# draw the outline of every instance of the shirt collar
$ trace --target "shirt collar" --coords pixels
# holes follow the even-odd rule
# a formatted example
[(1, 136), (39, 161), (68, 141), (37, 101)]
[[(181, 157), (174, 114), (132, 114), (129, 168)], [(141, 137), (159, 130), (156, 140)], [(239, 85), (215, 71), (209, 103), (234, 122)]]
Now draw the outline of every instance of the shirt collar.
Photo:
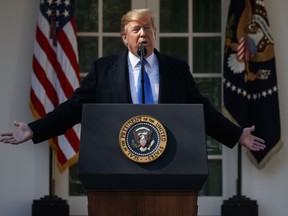
[[(130, 60), (131, 64), (132, 67), (135, 68), (139, 62), (140, 60), (140, 58), (136, 56), (129, 51), (128, 56)], [(149, 66), (153, 67), (153, 65), (155, 61), (155, 55), (153, 52), (151, 55), (146, 58), (147, 63), (148, 61)]]

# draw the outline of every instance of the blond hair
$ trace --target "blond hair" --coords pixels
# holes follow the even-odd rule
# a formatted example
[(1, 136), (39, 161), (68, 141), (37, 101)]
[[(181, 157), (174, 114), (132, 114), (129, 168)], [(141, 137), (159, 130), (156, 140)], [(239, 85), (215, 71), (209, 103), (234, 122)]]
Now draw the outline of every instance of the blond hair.
[(120, 32), (121, 30), (121, 35), (125, 34), (125, 28), (128, 23), (132, 21), (137, 21), (143, 18), (147, 18), (151, 20), (151, 23), (154, 30), (156, 30), (155, 23), (155, 18), (153, 14), (152, 10), (145, 8), (143, 9), (136, 9), (129, 11), (125, 14), (122, 16), (121, 21), (121, 27)]

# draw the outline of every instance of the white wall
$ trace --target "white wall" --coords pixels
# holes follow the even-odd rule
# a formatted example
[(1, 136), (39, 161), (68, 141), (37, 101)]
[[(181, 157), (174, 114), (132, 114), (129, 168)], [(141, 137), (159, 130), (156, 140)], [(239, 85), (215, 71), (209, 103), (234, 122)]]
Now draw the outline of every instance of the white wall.
[[(31, 60), (32, 56), (36, 22), (37, 11), (39, 4), (39, 0), (12, 0), (8, 1), (1, 1), (0, 6), (0, 72), (1, 76), (0, 81), (0, 130), (1, 132), (13, 129), (12, 121), (16, 119), (20, 121), (27, 122), (33, 119), (29, 109), (29, 94), (31, 71)], [(48, 145), (35, 145), (29, 142), (21, 146), (16, 146), (0, 144), (0, 216), (30, 216), (33, 199), (38, 199), (49, 193), (48, 156)]]
[[(34, 120), (29, 109), (29, 93), (31, 72), (32, 70), (31, 65), (37, 13), (39, 2), (38, 0), (11, 0), (1, 2), (0, 11), (0, 71), (1, 75), (0, 84), (0, 132), (11, 130), (13, 127), (12, 123), (15, 119), (20, 121), (27, 122)], [(282, 131), (282, 138), (284, 142), (284, 147), (276, 157), (272, 159), (264, 169), (260, 171), (255, 168), (245, 156), (243, 158), (243, 194), (252, 199), (256, 199), (259, 206), (259, 216), (285, 216), (287, 211), (287, 199), (288, 189), (287, 185), (288, 173), (288, 150), (287, 146), (288, 140), (288, 120), (287, 116), (288, 112), (288, 87), (286, 83), (288, 82), (288, 30), (287, 25), (288, 15), (287, 11), (288, 5), (288, 0), (266, 0), (266, 8), (269, 14), (272, 33), (274, 37), (276, 49), (276, 57), (280, 104)], [(30, 216), (33, 199), (38, 199), (48, 194), (48, 147), (47, 143), (36, 145), (29, 142), (23, 145), (15, 146), (0, 144), (0, 216)]]

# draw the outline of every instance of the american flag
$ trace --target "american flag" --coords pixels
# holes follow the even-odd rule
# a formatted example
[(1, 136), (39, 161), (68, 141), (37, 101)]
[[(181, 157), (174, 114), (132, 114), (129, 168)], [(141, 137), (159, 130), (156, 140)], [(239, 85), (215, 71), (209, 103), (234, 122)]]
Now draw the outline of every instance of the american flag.
[[(74, 91), (79, 85), (79, 77), (78, 56), (76, 34), (76, 27), (71, 4), (69, 0), (40, 0), (40, 7), (36, 29), (36, 37), (34, 45), (33, 65), (33, 69), (30, 96), (30, 107), (34, 117), (37, 119), (44, 116), (70, 97)], [(80, 125), (78, 124), (61, 136), (48, 140), (57, 158), (58, 168), (62, 172), (76, 162), (78, 158), (79, 145), (80, 141)]]

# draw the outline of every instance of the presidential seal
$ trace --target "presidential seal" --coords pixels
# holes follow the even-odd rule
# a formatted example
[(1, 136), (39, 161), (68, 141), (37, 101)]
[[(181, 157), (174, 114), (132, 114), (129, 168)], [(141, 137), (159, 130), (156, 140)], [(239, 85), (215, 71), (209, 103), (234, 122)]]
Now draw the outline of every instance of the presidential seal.
[(146, 115), (139, 115), (131, 118), (125, 122), (120, 131), (119, 136), (119, 141), (120, 147), (125, 156), (131, 160), (138, 163), (148, 163), (153, 161), (159, 158), (163, 153), (166, 147), (167, 143), (167, 136), (166, 131), (163, 125), (156, 119), (150, 116)]

